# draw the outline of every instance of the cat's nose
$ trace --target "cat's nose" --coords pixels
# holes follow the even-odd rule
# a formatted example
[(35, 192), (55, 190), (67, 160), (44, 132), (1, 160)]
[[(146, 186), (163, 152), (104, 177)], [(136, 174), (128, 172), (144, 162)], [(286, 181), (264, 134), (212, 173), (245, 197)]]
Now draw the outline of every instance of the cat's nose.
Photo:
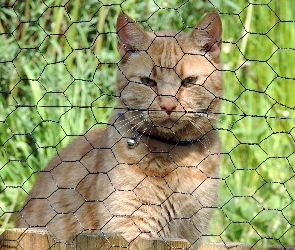
[(163, 110), (169, 115), (176, 109), (177, 105), (177, 101), (174, 97), (170, 97), (166, 96), (165, 97), (161, 97), (160, 106), (162, 110)]

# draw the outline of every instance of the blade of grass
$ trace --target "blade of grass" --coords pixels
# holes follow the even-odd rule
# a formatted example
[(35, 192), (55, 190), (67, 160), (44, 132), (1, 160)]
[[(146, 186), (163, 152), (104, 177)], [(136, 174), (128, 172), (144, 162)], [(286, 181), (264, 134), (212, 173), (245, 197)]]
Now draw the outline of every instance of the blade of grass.
[[(53, 16), (52, 20), (54, 21), (54, 24), (52, 32), (54, 34), (60, 34), (61, 27), (63, 18), (65, 13), (65, 8), (60, 7), (58, 8), (55, 7), (53, 10)], [(59, 4), (60, 0), (55, 0), (55, 5), (58, 6), (59, 6)]]
[[(14, 100), (12, 96), (13, 95), (16, 98), (18, 94), (18, 86), (13, 85), (14, 83), (15, 82), (11, 82), (9, 88), (10, 89), (12, 89), (12, 95), (10, 95), (8, 101), (9, 105), (13, 105), (14, 104)], [(26, 36), (27, 32), (27, 28), (28, 24), (24, 24), (22, 30), (21, 29), (20, 43), (20, 47), (23, 48), (24, 46)], [(21, 75), (22, 71), (21, 59), (23, 55), (23, 51), (21, 50), (17, 58), (16, 67), (19, 75)], [(25, 10), (24, 17), (25, 15), (25, 20), (29, 20), (30, 10), (30, 0), (26, 0), (25, 5)]]
[(0, 229), (0, 233), (4, 231), (7, 226), (8, 223), (14, 211), (18, 200), (19, 194), (18, 188), (16, 192), (16, 193), (9, 208), (8, 212), (6, 216), (7, 217), (5, 217)]
[(242, 32), (241, 37), (243, 37), (241, 44), (241, 49), (240, 47), (241, 52), (237, 61), (237, 63), (236, 68), (243, 63), (245, 59), (244, 58), (245, 52), (247, 48), (248, 36), (246, 35), (248, 30), (250, 30), (252, 15), (253, 10), (253, 6), (251, 3), (247, 9), (247, 12), (244, 29)]
[[(99, 17), (97, 27), (99, 33), (102, 33), (104, 30), (105, 23), (107, 15), (110, 9), (110, 6), (102, 6), (102, 15)], [(103, 38), (100, 34), (97, 39), (94, 51), (95, 53), (96, 54), (100, 52), (102, 48), (102, 42)]]
[[(31, 91), (31, 92), (33, 96), (34, 103), (38, 104), (37, 103), (42, 99), (42, 94), (39, 82), (31, 79), (36, 79), (36, 77), (33, 72), (29, 66), (30, 65), (24, 64), (23, 67), (24, 71), (27, 76), (29, 80)], [(46, 116), (45, 107), (39, 107), (38, 110), (43, 118), (44, 119), (46, 119)]]
[[(66, 35), (67, 39), (69, 43), (65, 43), (64, 47), (65, 53), (65, 54), (69, 54), (73, 50), (69, 44), (73, 44), (74, 44), (74, 40), (76, 35), (77, 29), (76, 31), (76, 27), (74, 24), (74, 28), (69, 29)], [(79, 0), (75, 0), (75, 1), (73, 4), (74, 7), (73, 8), (70, 14), (74, 21), (78, 20), (78, 16), (80, 4), (80, 2)], [(69, 70), (72, 70), (73, 65), (73, 61), (72, 57), (71, 57), (67, 59), (67, 66)]]

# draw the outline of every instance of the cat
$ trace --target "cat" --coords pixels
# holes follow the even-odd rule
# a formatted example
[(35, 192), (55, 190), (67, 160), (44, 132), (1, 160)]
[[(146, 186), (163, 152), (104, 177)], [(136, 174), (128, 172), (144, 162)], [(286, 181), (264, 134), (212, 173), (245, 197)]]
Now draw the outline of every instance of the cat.
[(84, 232), (120, 233), (132, 245), (140, 237), (182, 238), (187, 240), (197, 249), (200, 245), (217, 201), (218, 175), (220, 160), (221, 144), (216, 127), (223, 89), (222, 70), (220, 59), (222, 24), (217, 11), (213, 10), (204, 17), (190, 33), (175, 31), (145, 32), (140, 26), (124, 13), (120, 13), (117, 20), (118, 50), (121, 57), (117, 72), (117, 87), (118, 103), (107, 127), (103, 129), (95, 129), (80, 136), (55, 156), (40, 174), (23, 207), (20, 211), (16, 223), (16, 227), (45, 227), (54, 234), (58, 240), (67, 241), (72, 235)]

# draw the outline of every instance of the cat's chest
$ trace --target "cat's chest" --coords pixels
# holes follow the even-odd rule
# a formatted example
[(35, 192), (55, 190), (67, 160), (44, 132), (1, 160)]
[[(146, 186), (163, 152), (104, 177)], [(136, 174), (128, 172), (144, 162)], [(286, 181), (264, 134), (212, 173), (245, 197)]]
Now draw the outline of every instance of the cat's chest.
[[(196, 145), (191, 147), (177, 147), (169, 145), (161, 148), (160, 143), (154, 147), (141, 141), (135, 148), (129, 149), (127, 142), (128, 138), (123, 138), (112, 147), (112, 156), (117, 160), (117, 166), (109, 166), (108, 175), (113, 185), (116, 190), (134, 190), (138, 197), (141, 193), (146, 197), (152, 197), (151, 199), (147, 198), (146, 202), (148, 203), (156, 198), (160, 203), (162, 199), (167, 199), (171, 192), (192, 193), (196, 186), (208, 178), (216, 177), (218, 171), (216, 155), (211, 155), (206, 151)], [(106, 160), (104, 164), (110, 164)]]
[(125, 163), (119, 164), (107, 173), (115, 190), (126, 191), (132, 191), (138, 198), (141, 201), (145, 204), (152, 204), (150, 203), (160, 204), (164, 201), (174, 192), (176, 192), (192, 194), (197, 186), (209, 177), (196, 166), (192, 165), (183, 166), (177, 165), (175, 161), (168, 154), (162, 153), (159, 157), (158, 153), (153, 153), (157, 155), (150, 154), (144, 157), (139, 162), (127, 164)]
[[(134, 214), (134, 216), (141, 211), (145, 211), (145, 213), (139, 216), (148, 216), (149, 213), (153, 218), (157, 214), (161, 217), (172, 216), (184, 216), (184, 211), (188, 211), (188, 207), (194, 207), (198, 206), (198, 202), (194, 196), (194, 190), (198, 184), (197, 180), (195, 184), (190, 180), (184, 180), (174, 179), (172, 184), (171, 180), (161, 177), (148, 177), (146, 176), (140, 180), (138, 178), (138, 183), (132, 187), (131, 185), (127, 186), (120, 181), (114, 182), (115, 190), (111, 196), (103, 203), (112, 213), (121, 214)], [(125, 183), (129, 182), (129, 184), (133, 182), (132, 179), (136, 179), (139, 177), (127, 178), (129, 177), (125, 175), (121, 177), (121, 181), (123, 178)], [(187, 183), (190, 182), (191, 188), (183, 188), (183, 183)], [(174, 189), (177, 185), (179, 191), (181, 188), (183, 192), (178, 192)], [(187, 213), (185, 216), (189, 216)]]

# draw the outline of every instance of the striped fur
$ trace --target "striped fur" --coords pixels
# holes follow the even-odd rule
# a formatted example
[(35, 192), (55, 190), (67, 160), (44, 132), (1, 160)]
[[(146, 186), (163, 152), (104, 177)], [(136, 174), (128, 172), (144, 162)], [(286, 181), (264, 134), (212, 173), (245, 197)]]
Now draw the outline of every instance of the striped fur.
[[(217, 200), (218, 172), (221, 148), (218, 134), (215, 128), (222, 92), (222, 77), (219, 56), (221, 41), (221, 22), (217, 12), (213, 11), (206, 15), (190, 33), (182, 33), (171, 31), (152, 33), (145, 32), (130, 18), (122, 13), (118, 16), (117, 31), (119, 37), (118, 50), (122, 58), (118, 66), (117, 76), (118, 94), (118, 105), (110, 121), (110, 125), (104, 129), (91, 131), (72, 142), (51, 160), (45, 170), (41, 172), (17, 220), (17, 227), (47, 227), (59, 240), (68, 241), (71, 235), (83, 232), (97, 232), (122, 234), (132, 244), (140, 237), (157, 237), (184, 238), (188, 240), (197, 248), (201, 242)], [(131, 150), (127, 145), (128, 138), (136, 136), (137, 146)], [(190, 141), (194, 143), (177, 146), (178, 141)], [(174, 141), (175, 145), (165, 142)]]

